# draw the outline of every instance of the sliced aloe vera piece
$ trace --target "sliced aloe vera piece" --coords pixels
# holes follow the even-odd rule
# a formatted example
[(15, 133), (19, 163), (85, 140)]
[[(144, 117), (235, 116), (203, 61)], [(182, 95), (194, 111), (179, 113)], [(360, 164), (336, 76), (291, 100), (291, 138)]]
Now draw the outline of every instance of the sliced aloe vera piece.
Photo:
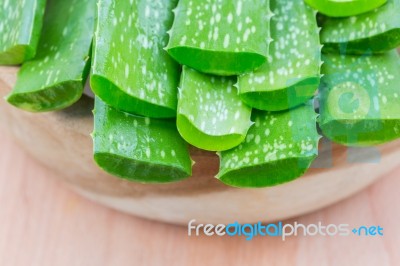
[(400, 80), (400, 58), (395, 50), (381, 55), (360, 57), (354, 56), (324, 55), (323, 76), (320, 91), (320, 126), (325, 136), (336, 142), (351, 146), (364, 146), (380, 144), (400, 137), (400, 92), (399, 88)]
[(323, 24), (321, 34), (321, 41), (324, 45), (323, 52), (327, 53), (340, 51), (341, 53), (350, 54), (381, 53), (395, 48), (400, 45), (400, 0), (388, 0), (386, 4), (372, 12), (367, 13), (357, 16), (346, 18), (327, 18)]
[(317, 132), (316, 127), (316, 115), (311, 101), (307, 103), (289, 111), (281, 112), (269, 112), (254, 110), (252, 116), (255, 125), (250, 129), (245, 141), (236, 148), (226, 151), (220, 153), (220, 167), (217, 178), (226, 184), (237, 187), (263, 187), (276, 185), (290, 181), (304, 174), (318, 154), (318, 144), (320, 137)]
[(171, 26), (173, 18), (172, 10), (176, 5), (176, 0), (153, 1), (149, 0), (127, 1), (100, 0), (98, 8), (98, 21), (94, 44), (94, 54), (92, 64), (91, 86), (95, 94), (108, 104), (120, 110), (150, 117), (175, 117), (177, 104), (177, 89), (179, 82), (179, 67), (163, 48), (167, 45), (168, 38), (167, 31)]
[(133, 181), (148, 183), (161, 183), (177, 181), (187, 177), (191, 175), (191, 170), (192, 162), (189, 155), (188, 147), (177, 131), (174, 121), (153, 119), (138, 116), (119, 111), (108, 105), (96, 97), (95, 101), (94, 118), (94, 131), (92, 135), (94, 143), (94, 158), (97, 164), (107, 172), (119, 177)]
[(259, 69), (253, 72), (239, 76), (238, 85), (240, 97), (248, 105), (261, 110), (272, 111), (278, 111), (288, 109), (301, 104), (312, 98), (318, 87), (320, 79), (320, 70), (321, 60), (320, 56), (321, 46), (319, 42), (319, 30), (316, 19), (316, 13), (302, 1), (280, 0), (271, 0), (271, 9), (274, 14), (271, 20), (271, 36), (274, 41), (271, 44), (269, 61)]
[(7, 97), (8, 102), (17, 107), (28, 111), (35, 112), (51, 111), (64, 108), (76, 102), (82, 95), (85, 80), (89, 71), (89, 54), (94, 30), (94, 26), (96, 2), (93, 0), (75, 0), (67, 1), (49, 0), (47, 6), (41, 38), (38, 47), (38, 51), (36, 57), (31, 61), (25, 63), (19, 71), (16, 84), (12, 91)]
[(387, 2), (387, 0), (305, 0), (305, 2), (317, 10), (321, 13), (331, 17), (346, 17), (353, 16), (368, 12), (373, 10), (381, 6)]
[(250, 119), (251, 113), (251, 108), (243, 104), (240, 99), (234, 86), (237, 78), (231, 77), (222, 77), (203, 74), (197, 71), (184, 66), (182, 72), (179, 95), (178, 104), (177, 126), (180, 133), (185, 140), (192, 145), (205, 150), (218, 151), (230, 149), (240, 144), (244, 139), (248, 130), (252, 124)]
[(46, 0), (3, 0), (0, 6), (0, 65), (11, 65), (20, 64), (27, 60), (32, 59), (35, 55), (38, 42), (42, 26)]
[(261, 0), (255, 1), (247, 0), (229, 1), (231, 0), (209, 1), (180, 0), (175, 12), (175, 19), (170, 34), (171, 38), (166, 49), (172, 57), (182, 64), (205, 73), (228, 76), (251, 71), (260, 66), (267, 60), (270, 40), (269, 23), (272, 14), (269, 10), (269, 0)]

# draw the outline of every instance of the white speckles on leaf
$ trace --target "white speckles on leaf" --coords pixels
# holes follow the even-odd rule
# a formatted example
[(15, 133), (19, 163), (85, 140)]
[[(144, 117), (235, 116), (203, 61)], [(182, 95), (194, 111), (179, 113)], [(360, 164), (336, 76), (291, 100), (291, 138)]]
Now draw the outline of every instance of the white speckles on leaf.
[[(109, 104), (123, 111), (154, 117), (174, 117), (177, 101), (177, 88), (179, 81), (179, 66), (172, 60), (164, 49), (168, 40), (167, 31), (172, 24), (173, 16), (172, 9), (176, 4), (176, 0), (155, 1), (143, 0), (129, 2), (125, 1), (100, 0), (99, 4), (97, 32), (94, 42), (94, 55), (92, 76), (100, 76), (114, 85), (111, 90), (103, 84), (96, 84), (92, 88), (96, 94)], [(183, 45), (187, 40), (183, 37), (180, 41)], [(113, 102), (112, 98), (119, 98)]]
[[(83, 81), (86, 77), (85, 69), (88, 64), (88, 57), (94, 31), (95, 2), (91, 0), (72, 0), (68, 2), (53, 0), (47, 0), (47, 11), (44, 20), (43, 27), (37, 53), (34, 59), (27, 62), (21, 67), (16, 84), (11, 93), (8, 97), (8, 101), (13, 104), (29, 111), (42, 112), (56, 110), (69, 106), (79, 99), (83, 91)], [(64, 36), (64, 32), (74, 32), (74, 34), (68, 34)], [(71, 10), (71, 12), (64, 12), (67, 10)], [(80, 25), (79, 29), (75, 25)]]
[(400, 60), (397, 50), (380, 55), (366, 56), (349, 55), (343, 56), (332, 54), (324, 55), (325, 61), (323, 68), (324, 75), (320, 92), (320, 126), (324, 134), (330, 139), (348, 145), (375, 145), (400, 137), (393, 129), (400, 124), (400, 104), (394, 95), (398, 93), (400, 81)]
[(226, 34), (224, 38), (224, 45), (223, 43), (224, 48), (227, 48), (229, 46), (230, 42), (230, 35), (228, 34)]
[(321, 34), (321, 40), (324, 44), (324, 51), (330, 52), (339, 50), (339, 44), (346, 44), (346, 54), (361, 54), (373, 52), (378, 53), (387, 51), (400, 46), (400, 15), (400, 0), (388, 0), (386, 4), (372, 12), (367, 13), (352, 17), (342, 18), (327, 18), (323, 24)]
[[(268, 62), (255, 71), (239, 77), (239, 93), (243, 96), (242, 99), (249, 105), (262, 110), (284, 110), (303, 103), (312, 97), (318, 86), (318, 82), (320, 74), (320, 53), (321, 49), (319, 41), (319, 37), (318, 28), (314, 11), (302, 1), (280, 0), (271, 0), (271, 9), (274, 14), (271, 20), (271, 37), (275, 40), (271, 43), (270, 50), (270, 56)], [(300, 82), (306, 82), (307, 79), (315, 80), (307, 87), (303, 87), (304, 92), (289, 93), (289, 88)], [(252, 27), (246, 29), (243, 34), (242, 39), (245, 42), (252, 31), (256, 32), (257, 28), (253, 25)], [(270, 100), (264, 101), (260, 100), (260, 93)], [(277, 93), (283, 95), (278, 98)], [(248, 17), (247, 23), (252, 20)]]
[(149, 147), (147, 147), (145, 153), (146, 153), (146, 157), (149, 158), (150, 158), (151, 154), (151, 151)]
[[(256, 56), (267, 58), (269, 43), (264, 40), (269, 37), (269, 21), (270, 17), (269, 4), (269, 0), (254, 1), (246, 0), (234, 1), (222, 0), (214, 2), (186, 0), (179, 1), (176, 16), (172, 28), (172, 33), (167, 49), (174, 58), (182, 64), (186, 65), (203, 72), (227, 76), (242, 73), (253, 69), (261, 65), (262, 59), (257, 59), (261, 62), (253, 66), (248, 61), (235, 56), (235, 54), (241, 55)], [(199, 54), (205, 59), (199, 61), (197, 57), (189, 57), (183, 52), (193, 48), (193, 53), (200, 49), (210, 52), (206, 54)], [(220, 55), (232, 61), (236, 60), (243, 61), (242, 63), (222, 65)], [(187, 25), (188, 23), (198, 25), (195, 31)], [(207, 61), (208, 68), (204, 62)], [(193, 8), (197, 12), (192, 12)], [(264, 9), (264, 13), (259, 11)]]
[[(288, 169), (284, 163), (280, 164), (280, 160), (290, 159), (299, 161), (303, 160), (309, 163), (317, 156), (319, 136), (316, 129), (316, 116), (311, 101), (304, 106), (299, 107), (286, 112), (273, 113), (258, 111), (254, 111), (252, 116), (255, 122), (255, 126), (250, 129), (245, 142), (233, 149), (226, 151), (220, 153), (220, 169), (218, 177), (223, 180), (225, 175), (229, 175), (232, 179), (238, 178), (238, 180), (232, 182), (237, 186), (252, 186), (256, 187), (258, 182), (263, 183), (257, 178), (245, 181), (240, 179), (246, 177), (251, 178), (253, 174), (251, 169), (258, 167), (259, 171), (271, 168), (282, 167), (282, 169), (276, 169), (274, 176), (270, 176), (266, 170), (261, 176), (258, 172), (259, 177), (276, 179), (293, 178), (299, 175), (298, 169), (306, 168), (308, 164), (302, 165), (295, 165), (296, 169)], [(291, 130), (286, 126), (292, 121)], [(286, 177), (291, 171), (293, 176)], [(246, 175), (246, 169), (250, 169), (248, 175)], [(271, 120), (274, 120), (273, 125), (271, 125)], [(238, 175), (234, 175), (237, 171)]]
[(45, 0), (14, 0), (12, 1), (6, 0), (1, 3), (0, 12), (0, 64), (11, 65), (16, 64), (20, 64), (27, 60), (32, 59), (35, 55), (42, 26), (42, 20), (45, 8)]

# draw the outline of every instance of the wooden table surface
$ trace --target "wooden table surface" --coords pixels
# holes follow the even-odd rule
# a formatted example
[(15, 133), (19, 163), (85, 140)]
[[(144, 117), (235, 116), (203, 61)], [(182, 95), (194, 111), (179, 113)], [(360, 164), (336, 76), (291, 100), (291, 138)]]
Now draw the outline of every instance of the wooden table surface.
[(188, 237), (186, 228), (145, 220), (120, 213), (95, 204), (74, 193), (54, 176), (51, 172), (35, 162), (16, 145), (11, 137), (0, 131), (0, 266), (52, 265), (84, 266), (99, 265), (280, 265), (400, 265), (400, 192), (400, 168), (364, 191), (342, 202), (323, 210), (291, 220), (307, 224), (321, 221), (325, 224), (334, 223), (345, 223), (357, 225), (381, 225), (384, 229), (384, 237), (293, 237), (284, 242), (280, 238), (260, 237), (247, 241), (242, 238), (220, 237)]

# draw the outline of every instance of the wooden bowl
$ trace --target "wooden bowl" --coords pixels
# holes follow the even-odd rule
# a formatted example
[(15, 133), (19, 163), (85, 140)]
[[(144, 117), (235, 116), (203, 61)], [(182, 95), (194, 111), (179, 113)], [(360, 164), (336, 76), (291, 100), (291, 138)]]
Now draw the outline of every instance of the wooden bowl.
[[(193, 177), (177, 183), (158, 185), (150, 185), (135, 183), (119, 179), (104, 172), (95, 165), (92, 156), (92, 141), (90, 135), (93, 125), (92, 112), (93, 100), (85, 96), (79, 102), (66, 110), (50, 113), (34, 114), (19, 110), (7, 104), (3, 99), (0, 103), (0, 126), (2, 131), (11, 134), (22, 147), (38, 161), (54, 171), (54, 176), (60, 178), (85, 197), (118, 210), (143, 217), (178, 224), (185, 224), (192, 219), (205, 223), (215, 223), (273, 221), (289, 218), (313, 211), (343, 199), (366, 187), (374, 181), (392, 171), (398, 164), (400, 153), (400, 140), (377, 148), (363, 149), (349, 149), (331, 143), (323, 139), (320, 144), (320, 155), (306, 175), (292, 182), (275, 187), (259, 189), (239, 189), (226, 186), (214, 178), (218, 170), (218, 159), (215, 154), (192, 149), (193, 158), (196, 162), (193, 171)], [(11, 89), (16, 79), (17, 67), (0, 67), (0, 96), (5, 96)]]

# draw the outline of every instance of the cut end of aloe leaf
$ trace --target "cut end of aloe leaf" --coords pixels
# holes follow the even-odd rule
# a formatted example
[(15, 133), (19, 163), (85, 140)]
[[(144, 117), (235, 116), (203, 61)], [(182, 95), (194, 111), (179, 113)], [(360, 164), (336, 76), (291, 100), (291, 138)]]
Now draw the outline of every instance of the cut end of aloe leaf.
[(324, 75), (320, 89), (320, 127), (324, 135), (333, 141), (350, 146), (367, 146), (381, 144), (400, 137), (400, 108), (399, 99), (400, 93), (398, 87), (400, 83), (400, 59), (396, 50), (381, 55), (365, 56), (359, 57), (355, 56), (325, 55), (323, 70)]
[(389, 0), (386, 4), (372, 12), (347, 18), (325, 18), (322, 26), (321, 37), (321, 41), (324, 45), (323, 50), (324, 53), (359, 54), (383, 53), (400, 46), (400, 18), (398, 14), (400, 13), (400, 0)]
[(6, 98), (7, 102), (20, 109), (31, 112), (45, 112), (58, 110), (63, 109), (71, 105), (80, 99), (82, 95), (83, 90), (83, 86), (81, 81), (68, 81), (48, 87), (44, 89), (31, 92), (11, 92)]
[(301, 176), (306, 172), (317, 155), (311, 156), (300, 158), (289, 158), (273, 161), (268, 163), (250, 166), (220, 174), (216, 177), (223, 183), (230, 186), (242, 188), (260, 188), (274, 186), (289, 182)]
[(116, 85), (108, 79), (104, 77), (99, 75), (93, 74), (90, 78), (90, 82), (91, 88), (95, 94), (108, 104), (119, 110), (130, 113), (149, 117), (154, 118), (171, 118), (176, 117), (176, 109), (171, 107), (165, 106), (161, 106), (141, 99), (129, 94), (129, 89), (127, 92), (122, 89)]
[(346, 1), (340, 0), (304, 0), (306, 3), (323, 14), (332, 17), (346, 17), (358, 15), (371, 11), (385, 4), (388, 0), (350, 0)]
[[(281, 111), (289, 109), (303, 104), (310, 99), (315, 95), (319, 85), (320, 81), (320, 77), (310, 77), (306, 79), (287, 87), (283, 89), (248, 92), (240, 93), (240, 97), (244, 103), (248, 104), (247, 105), (260, 110), (269, 111)], [(248, 85), (240, 85), (243, 80), (239, 80), (239, 88), (242, 88)]]
[(346, 146), (363, 147), (373, 146), (382, 144), (396, 139), (400, 137), (400, 119), (366, 119), (357, 121), (357, 120), (344, 120), (337, 120), (324, 123), (321, 127), (324, 136), (335, 142)]
[(147, 183), (162, 183), (178, 181), (191, 175), (192, 161), (189, 155), (188, 147), (177, 131), (175, 123), (169, 120), (160, 120), (147, 118), (133, 115), (119, 111), (107, 105), (96, 96), (95, 101), (94, 118), (95, 122), (93, 135), (94, 149), (94, 158), (97, 164), (107, 172), (119, 177), (132, 181)]
[(94, 159), (98, 166), (107, 172), (115, 176), (131, 181), (142, 183), (167, 183), (180, 181), (190, 176), (192, 172), (187, 172), (183, 169), (175, 168), (169, 165), (165, 165), (147, 162), (144, 162), (110, 153), (94, 153)]
[(208, 135), (201, 130), (196, 127), (186, 116), (182, 115), (178, 115), (177, 120), (177, 125), (179, 132), (184, 139), (189, 143), (194, 146), (201, 149), (211, 151), (218, 151), (227, 150), (237, 146), (245, 139), (245, 134), (230, 134), (218, 136)]
[(244, 139), (248, 130), (252, 124), (250, 120), (251, 112), (251, 108), (243, 104), (237, 94), (237, 90), (234, 86), (236, 79), (232, 77), (223, 77), (204, 74), (185, 66), (184, 65), (182, 73), (178, 102), (177, 126), (180, 133), (185, 140), (192, 145), (205, 150), (216, 151), (227, 150), (239, 145)]
[(24, 45), (16, 45), (6, 51), (0, 52), (0, 65), (18, 65), (34, 57), (36, 51), (31, 48), (30, 46)]
[(316, 115), (311, 101), (306, 104), (285, 112), (266, 112), (254, 110), (252, 115), (255, 125), (250, 129), (245, 141), (236, 148), (226, 151), (220, 152), (220, 168), (217, 178), (226, 184), (237, 187), (263, 187), (276, 185), (291, 181), (304, 174), (318, 154), (318, 144), (320, 137), (317, 132), (316, 127)]
[(190, 67), (204, 73), (213, 74), (221, 76), (232, 76), (249, 72), (259, 67), (266, 62), (267, 56), (256, 53), (246, 52), (227, 52), (204, 50), (198, 48), (178, 46), (171, 48), (167, 47), (168, 53), (179, 63)]
[(170, 39), (166, 49), (173, 58), (182, 64), (205, 73), (228, 76), (249, 72), (261, 66), (268, 58), (269, 43), (271, 42), (269, 28), (269, 22), (272, 15), (269, 9), (269, 0), (252, 1), (248, 0), (232, 1), (225, 0), (213, 3), (201, 1), (180, 0), (175, 13), (175, 19), (170, 34)]
[(343, 40), (339, 40), (338, 42), (332, 41), (332, 42), (328, 39), (323, 39), (324, 43), (323, 50), (322, 48), (323, 53), (331, 53), (354, 54), (378, 54), (383, 53), (396, 48), (400, 45), (400, 28), (396, 29), (393, 29), (383, 33), (373, 36), (356, 40), (351, 41)]

